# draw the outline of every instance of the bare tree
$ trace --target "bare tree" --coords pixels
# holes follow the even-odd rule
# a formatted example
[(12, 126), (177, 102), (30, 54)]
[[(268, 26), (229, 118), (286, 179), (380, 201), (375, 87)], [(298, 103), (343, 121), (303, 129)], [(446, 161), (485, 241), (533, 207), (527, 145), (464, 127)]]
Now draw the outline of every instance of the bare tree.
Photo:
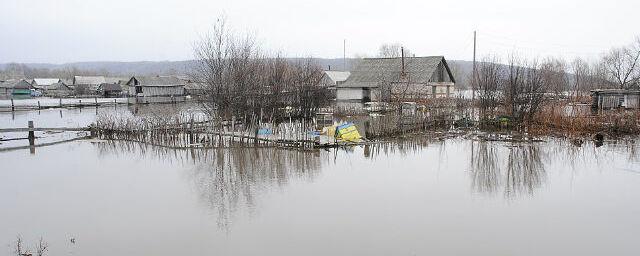
[(566, 90), (568, 86), (566, 71), (566, 63), (563, 59), (550, 57), (544, 60), (540, 65), (540, 69), (543, 81), (548, 90), (554, 94), (556, 98), (561, 98)]
[(42, 237), (41, 237), (36, 245), (36, 254), (37, 256), (41, 256), (45, 255), (45, 254), (48, 249), (48, 244), (44, 241)]
[(242, 120), (245, 125), (253, 125), (257, 132), (257, 124), (264, 117), (269, 116), (272, 121), (282, 117), (282, 109), (287, 108), (289, 116), (308, 118), (321, 106), (328, 102), (330, 95), (329, 91), (319, 84), (322, 74), (322, 70), (318, 64), (310, 58), (305, 58), (294, 61), (283, 58), (278, 54), (271, 56), (262, 51), (258, 42), (251, 35), (239, 35), (228, 29), (224, 18), (218, 20), (211, 33), (203, 37), (194, 47), (194, 51), (197, 62), (193, 76), (194, 81), (204, 84), (204, 95), (201, 99), (203, 107), (212, 120)]
[(500, 94), (499, 90), (503, 88), (503, 84), (504, 80), (502, 76), (504, 72), (501, 64), (499, 64), (499, 59), (496, 57), (484, 57), (482, 61), (480, 62), (477, 73), (477, 79), (479, 106), (480, 115), (482, 119), (493, 117), (497, 107)]
[(507, 75), (505, 82), (505, 86), (503, 103), (507, 112), (516, 124), (528, 126), (538, 112), (541, 108), (543, 103), (546, 99), (545, 94), (547, 91), (547, 85), (540, 69), (540, 65), (536, 60), (530, 61), (522, 60), (513, 54), (509, 59)]
[(628, 46), (612, 49), (603, 57), (602, 62), (605, 69), (607, 78), (611, 81), (616, 83), (619, 89), (627, 89), (637, 87), (640, 82), (640, 37), (638, 37), (634, 43)]
[[(31, 251), (27, 248), (25, 248), (23, 239), (19, 236), (17, 236), (17, 238), (15, 242), (14, 252), (16, 256), (32, 256), (32, 255)], [(39, 242), (35, 244), (35, 248), (36, 254), (38, 256), (44, 256), (48, 250), (48, 245), (44, 240), (42, 237), (39, 240)]]
[(575, 58), (571, 63), (571, 67), (574, 77), (572, 88), (573, 96), (575, 97), (574, 100), (578, 100), (582, 96), (582, 92), (588, 89), (587, 81), (589, 80), (589, 64), (584, 60), (580, 58)]
[(22, 256), (26, 254), (28, 254), (28, 250), (24, 249), (23, 246), (23, 241), (21, 237), (19, 236), (17, 236), (15, 243), (15, 245), (14, 252), (16, 256)]
[(404, 48), (402, 44), (396, 43), (392, 43), (394, 44), (384, 44), (380, 46), (378, 54), (378, 57), (385, 58), (394, 58), (401, 57), (402, 55), (402, 49), (404, 49), (404, 55), (405, 57), (412, 56), (412, 54), (410, 50), (405, 47)]

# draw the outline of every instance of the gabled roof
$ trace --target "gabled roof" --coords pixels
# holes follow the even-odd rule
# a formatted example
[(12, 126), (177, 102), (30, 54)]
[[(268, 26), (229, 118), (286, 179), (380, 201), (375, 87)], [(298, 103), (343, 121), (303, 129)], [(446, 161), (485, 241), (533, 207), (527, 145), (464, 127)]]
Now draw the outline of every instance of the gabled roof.
[(32, 87), (32, 85), (28, 83), (28, 82), (24, 80), (21, 80), (14, 84), (13, 89), (31, 89)]
[(105, 83), (118, 84), (123, 84), (127, 82), (128, 82), (131, 77), (105, 77)]
[(106, 91), (122, 91), (122, 88), (120, 84), (114, 83), (104, 83), (100, 85), (99, 90)]
[(61, 79), (55, 78), (37, 78), (33, 79), (33, 85), (44, 86), (48, 86), (61, 81)]
[(74, 76), (73, 83), (75, 85), (98, 85), (102, 83), (105, 83), (106, 81), (104, 76)]
[[(356, 66), (347, 80), (337, 87), (378, 87), (381, 82), (397, 82), (404, 81), (401, 75), (402, 71), (402, 58), (366, 58), (361, 60)], [(431, 56), (427, 57), (404, 57), (405, 65), (404, 71), (406, 75), (403, 77), (410, 79), (412, 83), (428, 83), (433, 75), (438, 69), (438, 64), (443, 63), (447, 73), (450, 77), (451, 81), (455, 81), (443, 56)]]
[(72, 89), (63, 82), (58, 82), (46, 87), (47, 90), (70, 90)]
[(14, 87), (14, 85), (19, 81), (17, 80), (8, 80), (6, 81), (0, 81), (0, 88), (8, 88), (10, 89)]
[(127, 84), (131, 86), (135, 85), (148, 86), (183, 86), (187, 83), (185, 80), (178, 78), (174, 76), (151, 76), (149, 77), (132, 77)]
[(346, 71), (324, 71), (325, 75), (333, 81), (335, 82), (339, 82), (346, 81), (349, 76), (350, 76), (350, 72)]
[(592, 95), (593, 94), (595, 93), (602, 94), (640, 94), (640, 90), (634, 89), (593, 89), (595, 90), (591, 90)]

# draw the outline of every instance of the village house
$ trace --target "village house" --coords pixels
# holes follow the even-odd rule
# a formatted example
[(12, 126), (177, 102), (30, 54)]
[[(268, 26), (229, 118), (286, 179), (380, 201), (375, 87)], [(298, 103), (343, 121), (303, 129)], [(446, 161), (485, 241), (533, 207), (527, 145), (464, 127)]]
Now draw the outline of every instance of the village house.
[(92, 95), (99, 94), (98, 91), (99, 86), (104, 83), (113, 84), (122, 84), (127, 82), (130, 78), (122, 77), (116, 77), (94, 76), (74, 76), (73, 81), (73, 86), (76, 91), (76, 93), (81, 94)]
[(350, 75), (350, 72), (346, 71), (334, 71), (328, 70), (330, 71), (324, 71), (322, 78), (320, 80), (319, 85), (328, 89), (333, 100), (336, 98), (336, 86), (344, 83)]
[(33, 87), (30, 83), (25, 80), (21, 80), (14, 84), (12, 91), (12, 94), (15, 95), (31, 95)]
[(103, 83), (99, 85), (98, 90), (99, 95), (100, 95), (106, 98), (110, 98), (119, 97), (123, 96), (123, 90), (121, 85), (117, 83)]
[(592, 110), (604, 110), (621, 108), (628, 109), (636, 109), (640, 107), (640, 90), (611, 89), (600, 89), (591, 91), (592, 99)]
[(418, 101), (422, 99), (433, 98), (450, 97), (454, 91), (455, 80), (443, 56), (431, 56), (429, 57), (409, 57), (387, 58), (366, 58), (359, 61), (351, 72), (347, 80), (343, 83), (335, 85), (337, 89), (336, 100), (341, 101), (369, 102), (374, 101)]
[(141, 97), (171, 96), (181, 96), (185, 94), (185, 86), (187, 82), (183, 79), (178, 78), (174, 76), (164, 76), (142, 77), (137, 77), (133, 76), (126, 84), (130, 96)]
[(46, 96), (59, 97), (68, 96), (72, 94), (73, 93), (73, 89), (67, 85), (67, 84), (62, 81), (60, 81), (50, 85), (43, 89), (39, 89), (39, 90), (42, 94)]
[(0, 95), (8, 95), (12, 94), (13, 89), (14, 85), (19, 81), (12, 79), (10, 80), (6, 80), (0, 81)]
[(184, 88), (185, 92), (186, 95), (197, 96), (205, 95), (204, 94), (207, 86), (205, 84), (197, 82), (191, 81), (187, 81)]

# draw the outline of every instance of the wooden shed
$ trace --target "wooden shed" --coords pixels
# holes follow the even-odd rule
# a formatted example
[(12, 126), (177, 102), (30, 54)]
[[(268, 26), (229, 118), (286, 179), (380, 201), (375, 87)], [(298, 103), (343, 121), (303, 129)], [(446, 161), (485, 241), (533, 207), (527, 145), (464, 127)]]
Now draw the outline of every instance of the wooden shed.
[(120, 97), (122, 96), (123, 92), (122, 87), (120, 84), (114, 83), (103, 83), (99, 85), (98, 89), (98, 93), (102, 96), (107, 98)]
[(156, 76), (154, 77), (133, 77), (126, 83), (128, 90), (130, 96), (143, 97), (170, 96), (181, 96), (185, 93), (184, 89), (187, 82), (185, 80), (172, 76)]
[(622, 108), (627, 109), (636, 109), (640, 107), (640, 90), (612, 89), (600, 89), (591, 91), (592, 99), (592, 109), (597, 110), (602, 110)]

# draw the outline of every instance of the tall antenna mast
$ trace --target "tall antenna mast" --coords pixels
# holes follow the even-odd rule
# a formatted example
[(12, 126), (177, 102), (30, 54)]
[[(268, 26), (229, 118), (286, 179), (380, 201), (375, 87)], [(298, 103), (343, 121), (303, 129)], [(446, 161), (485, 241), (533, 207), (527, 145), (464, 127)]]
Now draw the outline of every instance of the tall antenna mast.
[(346, 39), (344, 39), (343, 42), (343, 71), (344, 71), (348, 70), (346, 68)]
[(405, 75), (405, 70), (404, 53), (404, 49), (405, 48), (401, 47), (401, 76), (404, 77)]
[(475, 95), (476, 79), (476, 31), (474, 31), (473, 34), (473, 62), (472, 81), (472, 104), (475, 99)]

